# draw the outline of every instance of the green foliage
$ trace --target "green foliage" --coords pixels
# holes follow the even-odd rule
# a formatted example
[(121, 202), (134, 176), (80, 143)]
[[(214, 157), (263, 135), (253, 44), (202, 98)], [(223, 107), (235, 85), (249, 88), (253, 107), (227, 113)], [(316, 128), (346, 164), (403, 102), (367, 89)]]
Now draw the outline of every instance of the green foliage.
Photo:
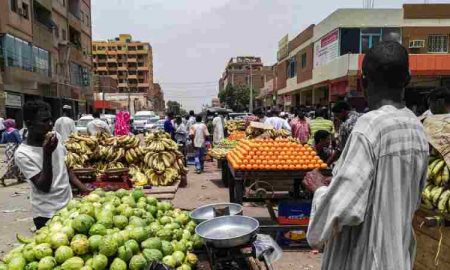
[(235, 87), (230, 84), (228, 84), (225, 89), (219, 92), (219, 98), (222, 104), (223, 103), (229, 108), (236, 112), (247, 111), (250, 99), (250, 90), (248, 86), (237, 86)]

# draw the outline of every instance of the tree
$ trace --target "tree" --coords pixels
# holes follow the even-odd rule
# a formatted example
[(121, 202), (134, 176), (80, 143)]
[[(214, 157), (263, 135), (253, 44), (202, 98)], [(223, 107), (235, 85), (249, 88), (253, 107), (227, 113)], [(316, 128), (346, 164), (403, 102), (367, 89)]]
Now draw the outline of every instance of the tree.
[(187, 113), (182, 107), (182, 106), (179, 102), (175, 101), (168, 101), (167, 104), (167, 113), (173, 113), (175, 116), (180, 115), (186, 115)]
[(248, 87), (246, 86), (239, 86), (235, 87), (229, 84), (228, 84), (225, 89), (219, 92), (219, 98), (221, 102), (222, 103), (226, 104), (227, 107), (232, 109), (233, 111), (240, 112), (247, 110), (248, 110), (248, 106), (250, 99), (250, 91)]

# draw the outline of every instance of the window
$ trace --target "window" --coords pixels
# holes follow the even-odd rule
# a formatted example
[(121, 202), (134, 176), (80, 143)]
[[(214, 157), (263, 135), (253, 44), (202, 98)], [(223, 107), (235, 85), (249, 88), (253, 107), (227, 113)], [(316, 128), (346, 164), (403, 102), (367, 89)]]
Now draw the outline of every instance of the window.
[(11, 11), (12, 11), (17, 13), (18, 11), (18, 7), (17, 0), (10, 0), (10, 7)]
[(22, 12), (24, 18), (27, 19), (29, 18), (29, 11), (28, 4), (26, 3), (22, 3), (22, 10), (23, 14)]
[(27, 42), (11, 35), (6, 35), (2, 37), (3, 41), (3, 52), (5, 59), (5, 65), (11, 67), (16, 67), (21, 68), (25, 70), (39, 73), (45, 76), (50, 76), (50, 56), (48, 51), (42, 49), (34, 46)]
[(444, 35), (430, 35), (428, 38), (428, 52), (433, 53), (447, 53), (448, 51), (448, 36)]
[(361, 31), (361, 41), (360, 45), (362, 54), (363, 53), (365, 53), (376, 44), (380, 42), (381, 41), (382, 33), (381, 28), (362, 28)]
[(90, 23), (88, 14), (86, 14), (85, 17), (86, 17), (85, 22), (86, 22), (86, 26), (90, 26)]
[(301, 66), (302, 70), (304, 68), (306, 68), (307, 62), (307, 57), (306, 53), (303, 53), (301, 56)]
[(83, 24), (84, 21), (84, 12), (82, 11), (80, 11), (80, 19)]
[(288, 61), (288, 67), (287, 72), (288, 78), (294, 78), (292, 77), (296, 76), (296, 61), (295, 57), (291, 57)]

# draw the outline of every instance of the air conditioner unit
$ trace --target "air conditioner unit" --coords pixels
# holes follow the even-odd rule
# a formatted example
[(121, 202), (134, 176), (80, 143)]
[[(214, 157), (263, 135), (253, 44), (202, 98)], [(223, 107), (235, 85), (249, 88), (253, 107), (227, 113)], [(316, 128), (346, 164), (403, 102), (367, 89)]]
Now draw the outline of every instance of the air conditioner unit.
[(61, 40), (61, 42), (60, 40), (58, 44), (62, 46), (67, 46), (68, 45), (68, 41), (66, 40)]
[(409, 43), (409, 48), (411, 49), (420, 48), (424, 48), (425, 46), (425, 40), (411, 40)]

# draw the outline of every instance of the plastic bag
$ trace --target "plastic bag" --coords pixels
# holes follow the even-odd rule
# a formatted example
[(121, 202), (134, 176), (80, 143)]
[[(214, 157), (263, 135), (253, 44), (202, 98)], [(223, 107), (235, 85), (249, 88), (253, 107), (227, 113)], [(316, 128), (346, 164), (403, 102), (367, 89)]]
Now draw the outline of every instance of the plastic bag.
[(262, 234), (258, 234), (256, 239), (253, 244), (255, 248), (256, 257), (258, 258), (262, 257), (265, 253), (267, 259), (267, 263), (271, 264), (279, 260), (282, 256), (283, 252), (282, 250), (275, 240), (269, 235)]

